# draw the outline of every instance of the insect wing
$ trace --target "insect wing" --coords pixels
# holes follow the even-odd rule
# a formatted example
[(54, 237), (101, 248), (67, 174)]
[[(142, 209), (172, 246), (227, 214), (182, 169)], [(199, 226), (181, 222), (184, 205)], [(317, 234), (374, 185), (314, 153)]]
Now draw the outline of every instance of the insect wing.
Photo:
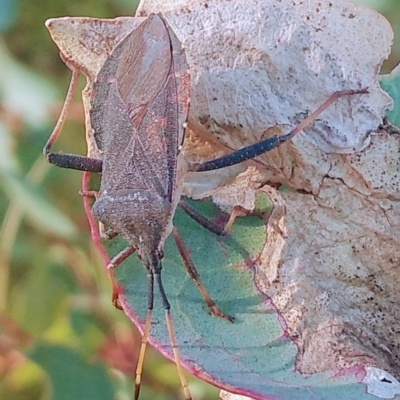
[(168, 24), (161, 15), (152, 15), (120, 42), (106, 61), (98, 75), (93, 90), (91, 117), (96, 141), (100, 149), (107, 155), (104, 159), (103, 169), (102, 190), (115, 188), (134, 189), (146, 189), (157, 193), (161, 196), (171, 199), (176, 177), (176, 167), (177, 157), (184, 133), (183, 121), (187, 118), (189, 81), (185, 56), (179, 41)]
[[(174, 191), (177, 187), (177, 180), (179, 184), (183, 182), (183, 175), (186, 171), (186, 167), (176, 169), (177, 157), (179, 162), (179, 158), (180, 148), (183, 143), (189, 110), (190, 100), (190, 82), (189, 67), (186, 58), (183, 46), (173, 30), (165, 19), (161, 16), (168, 31), (171, 44), (172, 56), (172, 61), (171, 70), (169, 78), (170, 82), (170, 88), (168, 92), (166, 115), (167, 119), (167, 128), (165, 131), (166, 137), (171, 138), (167, 143), (167, 161), (169, 168), (169, 190), (167, 194), (170, 201), (174, 196)], [(177, 178), (177, 174), (182, 175)]]

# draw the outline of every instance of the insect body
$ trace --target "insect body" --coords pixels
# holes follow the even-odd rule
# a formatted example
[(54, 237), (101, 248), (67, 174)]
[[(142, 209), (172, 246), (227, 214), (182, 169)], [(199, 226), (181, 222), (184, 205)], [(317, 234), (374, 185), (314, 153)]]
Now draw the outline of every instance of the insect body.
[[(113, 232), (123, 236), (130, 246), (119, 254), (136, 251), (141, 259), (148, 273), (148, 313), (136, 381), (136, 398), (139, 394), (141, 370), (151, 319), (154, 280), (159, 289), (164, 307), (167, 312), (168, 328), (178, 369), (187, 400), (191, 398), (181, 367), (169, 312), (170, 306), (162, 285), (161, 274), (161, 264), (164, 242), (173, 230), (172, 219), (180, 197), (180, 184), (186, 167), (179, 150), (183, 141), (185, 125), (189, 108), (189, 76), (187, 62), (179, 41), (172, 30), (162, 16), (153, 15), (119, 43), (101, 69), (94, 84), (90, 115), (96, 143), (103, 154), (102, 176), (100, 190), (92, 209), (94, 216)], [(118, 254), (114, 262), (118, 262)]]
[(189, 107), (189, 79), (187, 63), (178, 39), (162, 17), (155, 15), (147, 20), (117, 46), (100, 71), (93, 88), (91, 119), (95, 140), (103, 154), (102, 176), (100, 190), (92, 211), (96, 218), (117, 233), (123, 236), (137, 251), (147, 269), (157, 272), (165, 239), (172, 232), (172, 218), (179, 200), (181, 176), (184, 172), (184, 162), (178, 151), (184, 136), (184, 127)]

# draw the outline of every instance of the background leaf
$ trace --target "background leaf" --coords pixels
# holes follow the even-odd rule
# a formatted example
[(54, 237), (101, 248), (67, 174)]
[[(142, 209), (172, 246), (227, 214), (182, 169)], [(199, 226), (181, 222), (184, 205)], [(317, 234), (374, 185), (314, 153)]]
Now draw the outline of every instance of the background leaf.
[(33, 225), (46, 232), (51, 234), (55, 234), (67, 238), (72, 238), (76, 234), (76, 230), (71, 221), (64, 215), (51, 203), (46, 199), (40, 188), (34, 187), (30, 181), (18, 178), (14, 175), (6, 172), (0, 175), (2, 182), (2, 186), (10, 198), (15, 200), (19, 207), (32, 222)]
[(52, 392), (51, 399), (58, 400), (74, 400), (78, 399), (95, 400), (101, 399), (108, 400), (114, 399), (113, 389), (110, 378), (104, 366), (98, 363), (91, 363), (81, 357), (73, 350), (59, 346), (52, 346), (48, 344), (39, 343), (31, 352), (30, 355), (31, 359), (39, 364), (48, 374), (51, 380), (52, 386)]

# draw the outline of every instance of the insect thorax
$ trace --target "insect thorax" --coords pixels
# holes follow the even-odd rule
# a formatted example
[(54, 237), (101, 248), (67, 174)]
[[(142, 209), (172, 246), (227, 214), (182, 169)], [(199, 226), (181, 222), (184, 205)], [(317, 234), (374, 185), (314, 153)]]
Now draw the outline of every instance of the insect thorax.
[(160, 244), (163, 234), (169, 223), (172, 217), (172, 212), (171, 205), (168, 201), (148, 190), (133, 190), (124, 189), (120, 190), (106, 191), (101, 193), (92, 208), (93, 215), (108, 228), (121, 235), (132, 245), (138, 250), (139, 255), (145, 255), (146, 253), (160, 250)]

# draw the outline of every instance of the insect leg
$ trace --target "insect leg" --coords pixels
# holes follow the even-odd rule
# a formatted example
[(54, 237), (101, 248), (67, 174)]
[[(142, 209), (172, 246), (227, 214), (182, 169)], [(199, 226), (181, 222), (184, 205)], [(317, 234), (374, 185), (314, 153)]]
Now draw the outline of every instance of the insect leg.
[(188, 251), (177, 229), (173, 227), (172, 233), (174, 237), (178, 250), (183, 260), (186, 269), (189, 275), (193, 280), (197, 286), (200, 293), (201, 294), (210, 310), (210, 313), (215, 316), (221, 317), (228, 320), (228, 321), (233, 322), (234, 318), (222, 312), (216, 304), (211, 298), (209, 294), (206, 289), (201, 282), (199, 275), (195, 266), (189, 255)]
[(101, 172), (102, 163), (101, 160), (93, 159), (83, 156), (64, 154), (50, 153), (50, 150), (58, 138), (64, 126), (67, 116), (79, 78), (79, 70), (73, 70), (71, 80), (63, 106), (55, 127), (52, 132), (43, 149), (43, 152), (47, 159), (50, 163), (60, 167), (84, 171), (97, 172)]
[(230, 231), (236, 219), (236, 218), (252, 214), (251, 212), (247, 210), (243, 207), (239, 205), (233, 207), (233, 209), (230, 214), (229, 219), (225, 225), (224, 229), (224, 233), (225, 235), (229, 234)]
[(292, 138), (316, 119), (324, 110), (341, 97), (351, 95), (368, 93), (367, 89), (360, 90), (347, 90), (335, 92), (314, 112), (306, 118), (288, 134), (280, 136), (275, 136), (261, 141), (245, 147), (225, 156), (220, 157), (215, 159), (198, 164), (194, 163), (189, 166), (189, 170), (198, 172), (219, 169), (240, 163), (256, 157), (273, 149), (279, 146)]
[(102, 170), (102, 160), (88, 157), (70, 154), (46, 153), (46, 155), (48, 162), (59, 167), (83, 171), (94, 172), (100, 173)]
[(213, 233), (220, 236), (225, 235), (225, 231), (224, 228), (215, 223), (207, 217), (202, 214), (198, 211), (183, 198), (182, 197), (179, 203), (179, 207), (189, 216), (195, 221), (199, 224)]
[(71, 79), (69, 87), (67, 93), (60, 115), (54, 128), (45, 146), (44, 147), (43, 152), (47, 157), (49, 153), (51, 148), (59, 136), (63, 128), (69, 110), (70, 104), (71, 106), (73, 96), (76, 89), (79, 77), (79, 71), (73, 70)]
[(137, 250), (132, 246), (128, 246), (115, 256), (113, 258), (107, 266), (107, 269), (112, 286), (112, 302), (114, 306), (118, 309), (122, 309), (119, 300), (119, 293), (118, 286), (115, 281), (114, 272), (113, 270)]
[(228, 235), (237, 217), (245, 216), (251, 213), (239, 205), (235, 206), (230, 214), (229, 218), (224, 227), (222, 227), (201, 213), (183, 198), (182, 198), (179, 204), (180, 208), (189, 216), (195, 221), (208, 230), (216, 235), (223, 236)]

